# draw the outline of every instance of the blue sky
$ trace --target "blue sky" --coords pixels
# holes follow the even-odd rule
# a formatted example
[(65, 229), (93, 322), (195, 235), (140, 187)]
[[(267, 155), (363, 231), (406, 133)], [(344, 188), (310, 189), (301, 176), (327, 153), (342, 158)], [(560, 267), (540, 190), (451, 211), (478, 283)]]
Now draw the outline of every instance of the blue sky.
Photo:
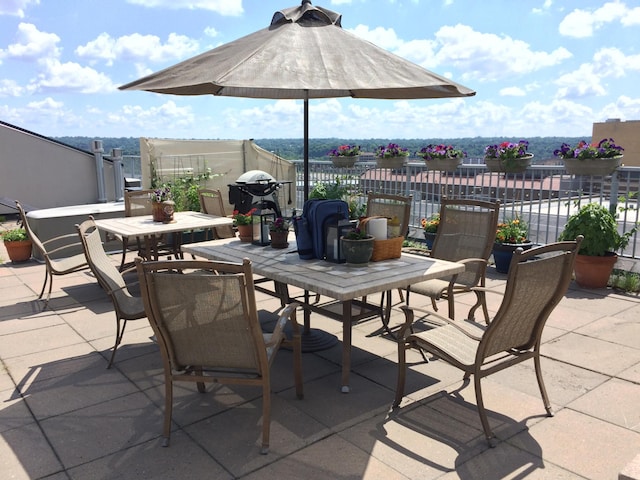
[[(639, 1), (557, 0), (320, 0), (312, 3), (341, 13), (343, 27), (383, 48), (477, 91), (476, 97), (460, 99), (396, 101), (387, 100), (331, 99), (310, 101), (310, 138), (381, 138), (590, 136), (593, 123), (609, 119), (640, 120), (640, 5)], [(221, 139), (271, 138), (302, 138), (303, 102), (290, 100), (257, 100), (206, 96), (186, 97), (120, 90), (116, 87), (268, 26), (275, 11), (300, 4), (294, 0), (0, 0), (0, 120), (49, 136), (206, 138)]]

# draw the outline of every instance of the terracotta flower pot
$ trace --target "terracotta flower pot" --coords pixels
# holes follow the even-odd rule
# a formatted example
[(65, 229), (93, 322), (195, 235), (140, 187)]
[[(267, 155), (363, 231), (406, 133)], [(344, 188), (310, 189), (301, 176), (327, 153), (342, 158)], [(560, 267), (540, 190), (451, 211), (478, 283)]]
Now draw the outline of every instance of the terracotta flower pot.
[(288, 239), (289, 231), (270, 231), (271, 247), (277, 249), (283, 249), (288, 247)]
[(611, 255), (601, 256), (597, 256), (577, 255), (574, 267), (575, 279), (578, 285), (585, 288), (606, 288), (614, 266), (617, 260), (617, 255), (611, 251)]
[(31, 258), (32, 250), (32, 244), (31, 240), (23, 240), (19, 241), (15, 241), (5, 242), (5, 246), (8, 255), (11, 261), (15, 263), (24, 262)]
[(238, 233), (241, 242), (249, 243), (252, 242), (253, 229), (253, 225), (237, 225)]

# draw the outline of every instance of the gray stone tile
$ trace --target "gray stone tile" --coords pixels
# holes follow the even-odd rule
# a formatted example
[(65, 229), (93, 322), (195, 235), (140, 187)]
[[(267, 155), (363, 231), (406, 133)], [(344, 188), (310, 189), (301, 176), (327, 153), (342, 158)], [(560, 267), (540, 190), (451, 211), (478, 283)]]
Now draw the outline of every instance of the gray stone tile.
[(620, 426), (626, 429), (640, 432), (640, 385), (617, 379), (612, 379), (570, 403), (567, 407), (582, 412), (597, 418)]
[(39, 427), (35, 422), (24, 426), (3, 432), (0, 438), (0, 457), (2, 461), (2, 479), (28, 480), (45, 477), (62, 471), (63, 468)]
[(0, 350), (3, 359), (9, 359), (21, 355), (82, 343), (83, 339), (66, 324), (61, 324), (39, 329), (21, 332), (0, 336)]
[(634, 315), (619, 316), (615, 317), (607, 316), (575, 330), (576, 333), (618, 344), (623, 345), (640, 350), (640, 321), (638, 321), (640, 317), (640, 307), (632, 309)]
[(538, 455), (542, 452), (545, 461), (589, 479), (614, 479), (627, 463), (632, 460), (640, 449), (640, 437), (637, 433), (573, 410), (565, 408), (548, 421), (538, 423), (530, 427), (528, 431), (513, 438), (508, 442), (519, 448)]

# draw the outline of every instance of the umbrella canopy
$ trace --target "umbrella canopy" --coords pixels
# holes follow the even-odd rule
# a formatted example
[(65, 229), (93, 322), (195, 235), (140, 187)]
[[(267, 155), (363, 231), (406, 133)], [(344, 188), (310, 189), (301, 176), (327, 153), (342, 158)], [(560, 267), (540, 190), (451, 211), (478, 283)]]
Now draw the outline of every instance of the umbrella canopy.
[(458, 84), (378, 47), (342, 29), (340, 14), (311, 4), (311, 0), (303, 0), (301, 6), (288, 8), (275, 13), (270, 26), (165, 69), (120, 87), (121, 90), (139, 90), (178, 95), (205, 95), (274, 99), (305, 99), (304, 119), (305, 165), (305, 200), (308, 192), (308, 98), (348, 97), (378, 99), (413, 99), (475, 96), (474, 91)]

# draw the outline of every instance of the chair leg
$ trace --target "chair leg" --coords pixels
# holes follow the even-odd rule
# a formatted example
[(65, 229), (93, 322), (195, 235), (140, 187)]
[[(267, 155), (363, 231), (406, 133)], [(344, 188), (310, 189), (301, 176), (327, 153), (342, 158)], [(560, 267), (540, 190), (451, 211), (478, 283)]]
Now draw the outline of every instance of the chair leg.
[(488, 443), (491, 448), (496, 447), (495, 437), (491, 431), (488, 419), (484, 405), (482, 396), (481, 387), (481, 377), (475, 373), (474, 378), (474, 383), (477, 407), (484, 432)]
[(119, 270), (123, 272), (126, 259), (126, 256), (128, 248), (128, 237), (123, 237), (122, 240), (122, 254), (121, 263), (119, 269)]
[(554, 412), (550, 403), (543, 379), (542, 374), (538, 346), (536, 346), (534, 361), (536, 376), (538, 384), (541, 394), (544, 406), (547, 412), (547, 415), (551, 417), (554, 416)]
[(46, 286), (50, 276), (48, 268), (45, 268), (45, 274), (44, 281), (40, 294), (39, 293), (38, 299), (42, 299)]
[(398, 346), (398, 373), (397, 378), (396, 393), (393, 405), (394, 409), (399, 406), (404, 395), (405, 384), (406, 378), (406, 349), (411, 347), (406, 342), (399, 340), (397, 344)]
[(165, 411), (163, 429), (163, 437), (164, 437), (162, 445), (164, 447), (168, 447), (170, 443), (171, 425), (172, 414), (173, 394), (173, 385), (172, 381), (171, 376), (165, 373)]
[(108, 364), (107, 369), (110, 369), (112, 365), (115, 358), (117, 348), (121, 342), (126, 326), (126, 320), (123, 320), (121, 324), (121, 318), (117, 318), (117, 327), (116, 340), (112, 352), (109, 363)]
[(270, 422), (271, 405), (270, 390), (270, 382), (267, 379), (263, 385), (263, 415), (262, 438), (262, 446), (259, 454), (266, 455), (269, 451)]
[(296, 391), (296, 395), (299, 400), (304, 398), (303, 384), (302, 365), (301, 338), (300, 334), (294, 334), (292, 341), (293, 345), (294, 363), (294, 380)]
[(488, 324), (490, 319), (487, 305), (486, 300), (486, 295), (485, 291), (477, 290), (473, 290), (477, 298), (476, 302), (469, 311), (468, 316), (468, 320), (475, 320), (475, 312), (481, 305), (485, 319), (485, 323)]

